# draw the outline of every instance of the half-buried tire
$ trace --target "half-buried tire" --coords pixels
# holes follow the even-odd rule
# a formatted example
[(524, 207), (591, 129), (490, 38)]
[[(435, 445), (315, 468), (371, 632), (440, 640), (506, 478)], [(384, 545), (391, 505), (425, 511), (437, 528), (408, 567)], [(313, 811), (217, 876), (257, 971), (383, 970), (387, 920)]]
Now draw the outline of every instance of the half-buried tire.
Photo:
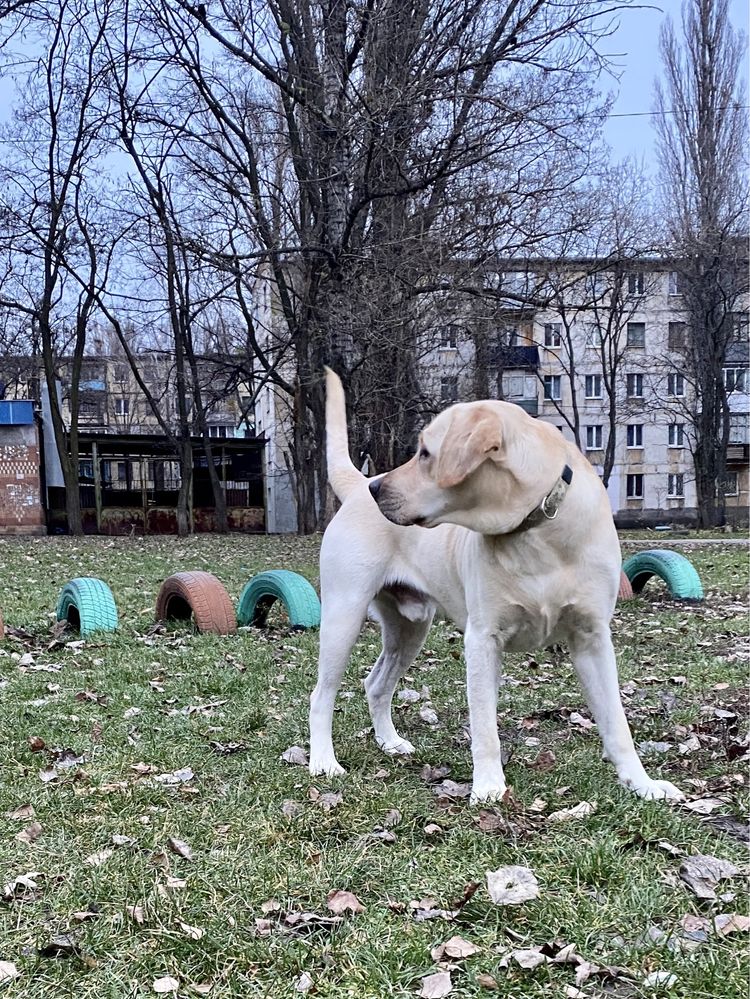
[(655, 574), (666, 583), (673, 598), (683, 600), (702, 600), (704, 595), (702, 585), (697, 572), (688, 559), (676, 552), (668, 550), (649, 550), (632, 556), (623, 563), (623, 571), (628, 576), (634, 593), (640, 593), (649, 579)]
[(117, 630), (118, 616), (113, 595), (108, 585), (100, 579), (92, 577), (78, 577), (65, 584), (59, 596), (56, 613), (57, 621), (65, 621), (83, 637), (87, 636), (95, 632), (111, 632)]
[(252, 624), (258, 627), (264, 627), (270, 608), (276, 600), (281, 600), (288, 614), (290, 625), (296, 629), (317, 628), (320, 623), (320, 601), (312, 585), (303, 576), (288, 570), (269, 570), (253, 577), (244, 587), (239, 598), (237, 614), (240, 625)]
[(632, 600), (634, 597), (633, 589), (629, 579), (625, 572), (621, 571), (619, 591), (618, 594), (618, 600), (623, 601)]
[(193, 619), (196, 627), (200, 632), (224, 635), (235, 633), (237, 629), (237, 620), (232, 602), (224, 586), (213, 574), (203, 571), (186, 571), (173, 574), (164, 581), (158, 593), (156, 604), (156, 619), (160, 621)]

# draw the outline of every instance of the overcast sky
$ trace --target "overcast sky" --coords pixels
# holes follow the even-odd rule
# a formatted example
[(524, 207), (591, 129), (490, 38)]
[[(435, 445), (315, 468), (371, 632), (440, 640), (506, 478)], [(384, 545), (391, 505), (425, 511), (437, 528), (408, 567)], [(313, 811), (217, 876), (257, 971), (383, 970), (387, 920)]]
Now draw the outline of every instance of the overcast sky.
[[(613, 114), (628, 114), (648, 112), (653, 109), (654, 92), (654, 80), (660, 68), (658, 45), (660, 26), (668, 14), (679, 28), (680, 22), (681, 0), (661, 0), (657, 7), (621, 12), (619, 29), (609, 41), (605, 51), (617, 56), (616, 61), (621, 67), (620, 83), (613, 82), (611, 90), (618, 95), (613, 110)], [(651, 117), (645, 115), (640, 117), (612, 117), (605, 123), (604, 136), (612, 149), (613, 159), (617, 161), (629, 156), (644, 160), (648, 168), (655, 168), (654, 135)], [(748, 34), (748, 0), (730, 0), (731, 19), (734, 26)], [(748, 61), (746, 49), (745, 70), (745, 93), (747, 95)]]

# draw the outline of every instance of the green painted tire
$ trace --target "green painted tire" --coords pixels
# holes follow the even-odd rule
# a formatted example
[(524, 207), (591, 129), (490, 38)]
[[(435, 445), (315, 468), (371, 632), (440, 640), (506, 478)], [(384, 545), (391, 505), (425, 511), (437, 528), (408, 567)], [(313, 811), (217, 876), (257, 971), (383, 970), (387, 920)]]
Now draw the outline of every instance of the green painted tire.
[(270, 570), (254, 576), (244, 587), (238, 600), (237, 617), (239, 625), (251, 624), (260, 627), (264, 627), (270, 607), (278, 598), (285, 606), (292, 627), (299, 629), (317, 628), (320, 623), (320, 601), (312, 585), (302, 575), (286, 570)]
[(676, 552), (668, 550), (649, 550), (632, 556), (625, 561), (622, 569), (631, 582), (634, 593), (640, 593), (650, 577), (656, 575), (666, 583), (673, 598), (683, 600), (702, 600), (704, 596), (702, 585), (697, 572), (692, 564), (688, 559)]
[(100, 579), (92, 577), (80, 577), (70, 581), (63, 587), (58, 600), (56, 615), (58, 621), (66, 621), (84, 637), (98, 631), (116, 631), (118, 623), (118, 614), (112, 593), (109, 586)]

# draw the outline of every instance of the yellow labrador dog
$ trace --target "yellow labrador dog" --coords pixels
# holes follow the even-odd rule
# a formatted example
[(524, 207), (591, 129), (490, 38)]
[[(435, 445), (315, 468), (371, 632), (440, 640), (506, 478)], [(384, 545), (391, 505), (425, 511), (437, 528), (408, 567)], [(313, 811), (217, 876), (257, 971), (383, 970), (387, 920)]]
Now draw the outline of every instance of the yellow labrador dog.
[(367, 613), (381, 624), (383, 649), (365, 684), (376, 740), (387, 754), (410, 754), (415, 748), (395, 731), (391, 713), (393, 690), (420, 650), (437, 610), (452, 620), (464, 633), (473, 766), (472, 801), (500, 800), (506, 790), (496, 713), (502, 654), (566, 642), (601, 736), (606, 758), (613, 763), (621, 782), (645, 798), (681, 798), (681, 791), (669, 782), (650, 778), (638, 757), (620, 699), (616, 664), (609, 626), (618, 591), (622, 558), (606, 492), (587, 460), (555, 428), (530, 417), (520, 407), (496, 400), (455, 405), (440, 413), (422, 433), (415, 457), (387, 474), (368, 481), (352, 464), (348, 450), (344, 392), (339, 378), (327, 368), (327, 456), (329, 480), (342, 505), (324, 535), (321, 551), (322, 610), (318, 680), (310, 701), (310, 769), (313, 774), (342, 774), (332, 743), (332, 713), (339, 683)]

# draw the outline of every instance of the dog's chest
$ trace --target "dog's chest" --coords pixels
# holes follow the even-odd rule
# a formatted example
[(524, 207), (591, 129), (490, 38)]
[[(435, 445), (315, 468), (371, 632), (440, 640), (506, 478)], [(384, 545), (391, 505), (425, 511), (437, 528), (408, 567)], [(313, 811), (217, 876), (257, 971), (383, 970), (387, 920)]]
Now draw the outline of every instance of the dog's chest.
[(530, 651), (563, 640), (563, 609), (557, 605), (541, 603), (536, 605), (510, 604), (503, 608), (498, 625), (498, 634), (502, 646), (509, 651)]

